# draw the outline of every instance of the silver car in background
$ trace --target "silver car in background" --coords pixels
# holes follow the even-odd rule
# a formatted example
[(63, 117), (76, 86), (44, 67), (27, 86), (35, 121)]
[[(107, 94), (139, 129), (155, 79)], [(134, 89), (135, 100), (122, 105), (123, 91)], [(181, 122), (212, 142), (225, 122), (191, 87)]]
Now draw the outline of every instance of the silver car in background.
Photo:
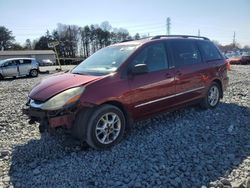
[(39, 68), (39, 63), (33, 58), (12, 58), (10, 59), (0, 60), (0, 79), (4, 79), (6, 77), (16, 77), (27, 76), (36, 77), (38, 76)]

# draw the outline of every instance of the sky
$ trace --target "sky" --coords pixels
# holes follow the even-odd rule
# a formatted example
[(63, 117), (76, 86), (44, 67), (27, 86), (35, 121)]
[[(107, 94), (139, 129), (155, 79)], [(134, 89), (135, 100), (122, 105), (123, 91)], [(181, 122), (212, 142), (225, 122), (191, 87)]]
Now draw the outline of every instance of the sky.
[(23, 44), (27, 38), (32, 40), (37, 39), (44, 34), (48, 29), (51, 33), (56, 28), (58, 23), (82, 26), (93, 24), (99, 24), (107, 20), (112, 26), (118, 28), (122, 27), (127, 29), (132, 36), (136, 34), (154, 36), (152, 35), (166, 34), (166, 20), (169, 16), (171, 20), (170, 34), (198, 35), (198, 30), (200, 30), (200, 35), (208, 37), (212, 40), (215, 40), (224, 45), (229, 44), (233, 42), (234, 31), (235, 32), (236, 42), (242, 46), (246, 45), (250, 45), (250, 0), (158, 0), (68, 0), (0, 0), (0, 26), (4, 26), (13, 32), (17, 43)]

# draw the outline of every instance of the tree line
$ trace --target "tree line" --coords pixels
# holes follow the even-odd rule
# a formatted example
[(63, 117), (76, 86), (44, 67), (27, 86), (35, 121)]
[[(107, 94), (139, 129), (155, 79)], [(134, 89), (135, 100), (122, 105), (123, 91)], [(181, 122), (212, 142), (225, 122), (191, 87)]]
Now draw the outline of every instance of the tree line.
[[(0, 26), (0, 50), (50, 50), (48, 43), (56, 41), (60, 42), (56, 47), (59, 57), (64, 58), (84, 57), (84, 59), (96, 51), (111, 44), (112, 44), (126, 40), (136, 39), (140, 39), (141, 37), (138, 33), (134, 36), (130, 35), (127, 29), (123, 28), (113, 28), (109, 22), (105, 21), (100, 24), (101, 25), (95, 24), (87, 25), (82, 27), (75, 25), (57, 24), (57, 27), (51, 32), (47, 30), (40, 38), (32, 41), (29, 39), (26, 40), (24, 45), (21, 45), (15, 41), (15, 38), (10, 30), (3, 26)], [(217, 45), (223, 52), (227, 51), (240, 49), (240, 45), (238, 44), (221, 45), (216, 41), (214, 41)], [(244, 47), (244, 48), (250, 49), (249, 45)]]
[(57, 24), (57, 28), (51, 32), (47, 30), (43, 36), (36, 40), (32, 41), (28, 38), (23, 46), (15, 42), (15, 38), (10, 30), (9, 30), (3, 26), (0, 26), (0, 50), (50, 50), (48, 43), (56, 41), (60, 42), (56, 47), (59, 57), (72, 58), (79, 56), (83, 57), (87, 57), (96, 51), (111, 44), (112, 44), (126, 40), (137, 39), (141, 38), (138, 33), (132, 37), (129, 33), (127, 29), (123, 28), (113, 28), (109, 22), (105, 21), (99, 25), (95, 24), (89, 25), (82, 27), (75, 25)]

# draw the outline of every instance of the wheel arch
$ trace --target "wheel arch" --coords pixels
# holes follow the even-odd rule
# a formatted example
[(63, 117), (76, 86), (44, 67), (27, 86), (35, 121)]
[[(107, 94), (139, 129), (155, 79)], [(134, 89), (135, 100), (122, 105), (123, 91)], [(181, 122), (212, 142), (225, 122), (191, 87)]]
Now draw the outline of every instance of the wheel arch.
[(107, 102), (100, 104), (102, 105), (107, 104), (112, 105), (118, 108), (123, 112), (126, 122), (126, 127), (124, 128), (128, 129), (132, 126), (133, 122), (133, 120), (131, 115), (127, 109), (121, 102), (115, 101), (107, 101)]
[(220, 88), (220, 98), (223, 98), (223, 88), (222, 83), (220, 79), (215, 79), (211, 82), (214, 82), (218, 84)]

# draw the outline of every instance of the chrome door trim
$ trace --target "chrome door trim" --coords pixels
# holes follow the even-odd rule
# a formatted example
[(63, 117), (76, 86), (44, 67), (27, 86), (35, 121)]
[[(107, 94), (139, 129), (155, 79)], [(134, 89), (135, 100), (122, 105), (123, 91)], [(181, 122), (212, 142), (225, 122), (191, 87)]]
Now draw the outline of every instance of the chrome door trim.
[(182, 95), (188, 93), (200, 90), (206, 88), (203, 86), (198, 88), (197, 88), (189, 90), (188, 90), (184, 92), (179, 93), (165, 97), (161, 98), (146, 102), (147, 103), (142, 103), (138, 105), (137, 104), (134, 108), (142, 107), (143, 106), (157, 102), (171, 98)]

